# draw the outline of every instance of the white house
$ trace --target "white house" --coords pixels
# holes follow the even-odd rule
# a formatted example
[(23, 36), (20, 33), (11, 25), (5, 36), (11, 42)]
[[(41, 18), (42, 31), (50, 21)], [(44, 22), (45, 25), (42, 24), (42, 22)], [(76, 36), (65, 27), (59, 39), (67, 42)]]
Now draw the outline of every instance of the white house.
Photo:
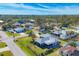
[(77, 36), (77, 34), (71, 31), (63, 30), (62, 29), (60, 37), (61, 39), (65, 39), (72, 38)]

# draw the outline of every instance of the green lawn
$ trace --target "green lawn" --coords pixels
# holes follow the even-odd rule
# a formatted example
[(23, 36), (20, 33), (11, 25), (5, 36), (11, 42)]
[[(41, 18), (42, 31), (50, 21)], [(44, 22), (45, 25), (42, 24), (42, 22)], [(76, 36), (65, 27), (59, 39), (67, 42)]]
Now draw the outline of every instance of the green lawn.
[(38, 55), (39, 55), (47, 50), (48, 49), (43, 49), (35, 45), (31, 44), (28, 46)]
[(62, 46), (67, 43), (67, 41), (61, 40), (60, 41), (60, 45)]
[(16, 22), (20, 21), (18, 20), (20, 19), (15, 19)]
[[(32, 39), (32, 37), (25, 37), (16, 39), (18, 41), (15, 41), (18, 46), (27, 54), (25, 55), (33, 56), (38, 55), (46, 50), (47, 49), (44, 49), (40, 48), (35, 45), (34, 45), (31, 43)], [(28, 49), (28, 47), (29, 47), (29, 48)]]
[(31, 56), (29, 55), (34, 56), (33, 52), (28, 49), (30, 48), (26, 48), (28, 47), (26, 46), (30, 44), (30, 41), (32, 41), (32, 38), (30, 37), (24, 37), (16, 39), (17, 40), (16, 43), (26, 54), (27, 55)]
[(58, 49), (53, 49), (53, 52), (47, 55), (48, 56), (60, 56), (59, 51), (61, 49), (56, 48)]
[(0, 56), (12, 56), (14, 55), (10, 52), (12, 51), (3, 51), (5, 52), (0, 52)]
[(3, 48), (7, 46), (5, 42), (0, 42), (0, 48)]
[(10, 37), (14, 35), (15, 36), (20, 36), (20, 34), (16, 33), (12, 33), (7, 31), (6, 34)]
[(1, 35), (0, 37), (1, 39)]
[(32, 32), (32, 30), (26, 30), (26, 32), (24, 33), (28, 34)]

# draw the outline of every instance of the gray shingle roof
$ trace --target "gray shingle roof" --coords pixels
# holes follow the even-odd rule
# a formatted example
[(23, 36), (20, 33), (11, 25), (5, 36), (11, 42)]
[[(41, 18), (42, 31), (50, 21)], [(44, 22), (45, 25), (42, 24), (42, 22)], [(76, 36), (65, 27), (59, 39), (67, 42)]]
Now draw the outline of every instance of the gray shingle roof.
[(43, 43), (48, 45), (58, 42), (57, 38), (49, 34), (44, 34), (42, 35), (41, 36), (41, 37), (36, 39), (35, 41), (39, 43), (39, 44), (43, 44)]

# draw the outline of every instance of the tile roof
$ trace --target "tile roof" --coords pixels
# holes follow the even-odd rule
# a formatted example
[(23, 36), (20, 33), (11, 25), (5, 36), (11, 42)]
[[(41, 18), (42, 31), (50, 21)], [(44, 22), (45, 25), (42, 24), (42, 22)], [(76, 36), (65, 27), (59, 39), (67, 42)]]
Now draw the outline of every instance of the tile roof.
[(76, 48), (72, 46), (68, 45), (67, 47), (63, 47), (61, 50), (64, 52), (70, 53), (68, 52), (73, 53), (76, 49)]

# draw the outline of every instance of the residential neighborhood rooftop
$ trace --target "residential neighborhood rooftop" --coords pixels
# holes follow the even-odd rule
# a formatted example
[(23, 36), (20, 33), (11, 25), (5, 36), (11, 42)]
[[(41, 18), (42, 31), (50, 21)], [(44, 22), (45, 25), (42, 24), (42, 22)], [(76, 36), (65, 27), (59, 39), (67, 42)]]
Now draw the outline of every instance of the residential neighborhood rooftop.
[(44, 34), (39, 37), (41, 38), (36, 38), (38, 39), (34, 40), (40, 44), (44, 44), (42, 43), (49, 45), (53, 43), (59, 42), (58, 41), (58, 39), (53, 36), (49, 34)]

